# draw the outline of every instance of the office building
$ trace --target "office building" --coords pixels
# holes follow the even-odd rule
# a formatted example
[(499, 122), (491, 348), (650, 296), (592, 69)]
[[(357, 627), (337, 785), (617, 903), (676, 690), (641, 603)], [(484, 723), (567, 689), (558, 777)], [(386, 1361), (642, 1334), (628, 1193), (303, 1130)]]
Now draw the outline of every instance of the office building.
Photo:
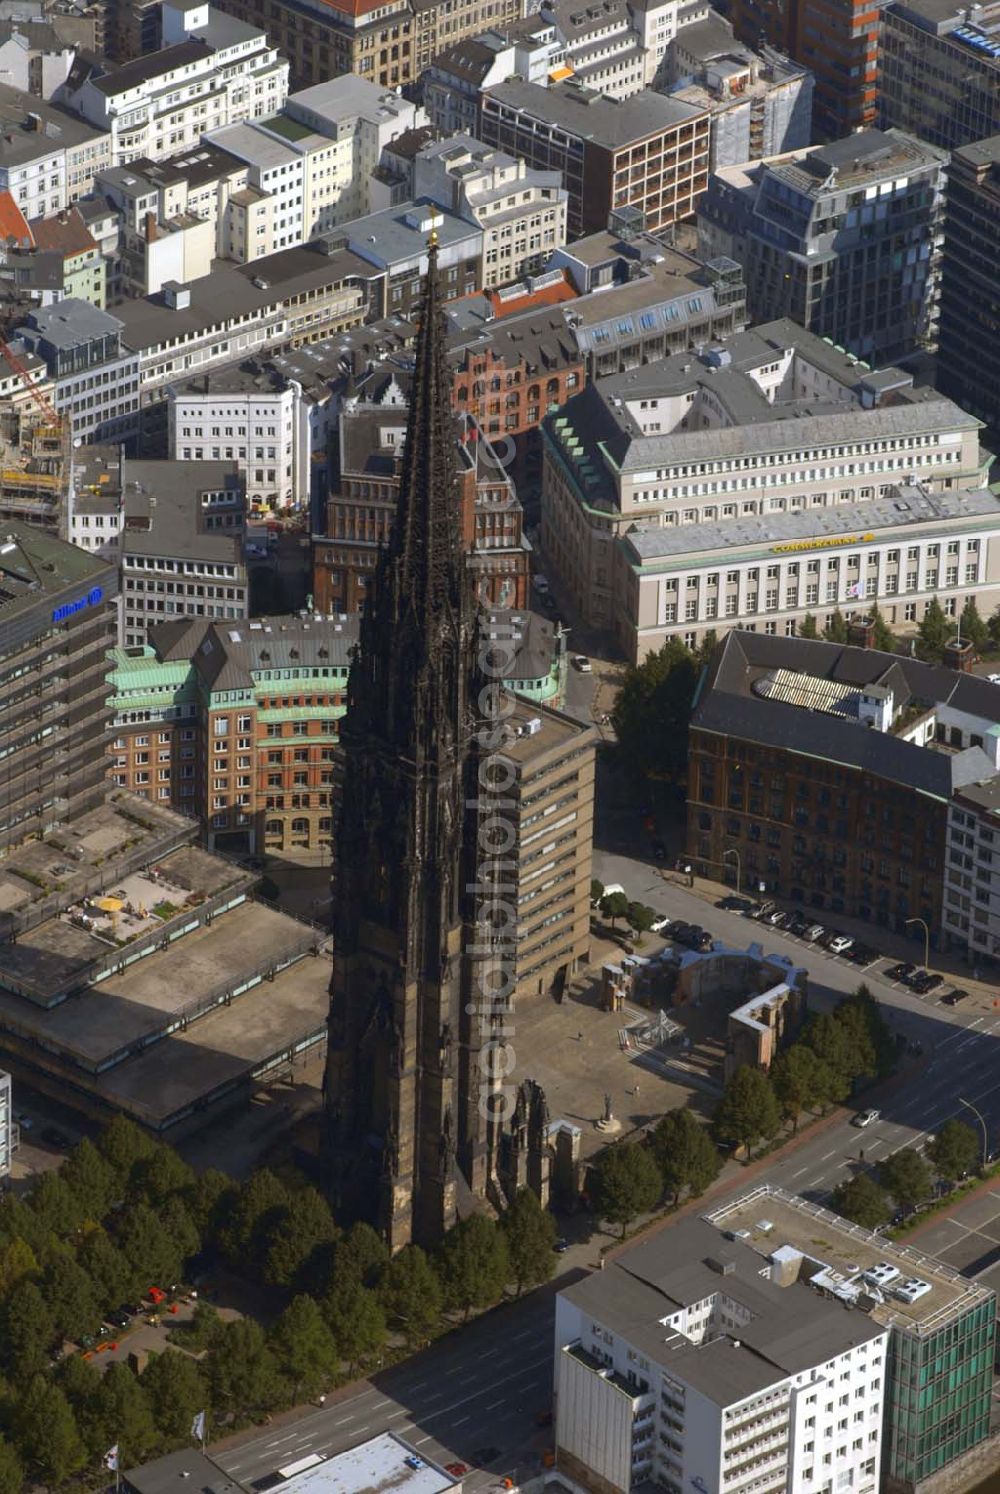
[(478, 35), (449, 45), (435, 56), (420, 77), (424, 107), (432, 124), (445, 136), (458, 133), (475, 136), (478, 122), (480, 92), (514, 76), (544, 85), (564, 75), (565, 49), (557, 34), (556, 27), (539, 13), (535, 13), (503, 27), (494, 26)]
[(630, 659), (640, 659), (675, 632), (695, 643), (730, 618), (758, 618), (767, 631), (790, 631), (811, 611), (824, 622), (834, 609), (877, 598), (894, 625), (911, 632), (938, 590), (952, 612), (993, 580), (993, 561), (987, 556), (994, 504), (985, 486), (989, 458), (979, 445), (981, 423), (930, 388), (914, 388), (910, 376), (897, 369), (875, 371), (788, 320), (756, 327), (696, 354), (680, 354), (594, 382), (545, 421), (541, 540), (546, 570), (555, 574), (588, 625), (613, 631)]
[(368, 305), (377, 316), (410, 315), (420, 302), (422, 278), (426, 274), (428, 240), (432, 232), (436, 235), (441, 265), (443, 295), (447, 300), (472, 294), (483, 286), (483, 229), (475, 222), (429, 201), (410, 202), (354, 220), (331, 233), (328, 241), (331, 247), (341, 247), (371, 266), (372, 293)]
[(461, 135), (429, 143), (416, 153), (413, 162), (413, 195), (419, 199), (428, 198), (479, 225), (483, 230), (483, 284), (486, 288), (505, 285), (541, 268), (555, 250), (566, 241), (567, 195), (558, 172), (535, 170), (501, 150), (486, 147), (472, 137)]
[(940, 388), (995, 430), (1000, 429), (1000, 270), (995, 248), (1000, 234), (1000, 134), (954, 150), (948, 170), (941, 280), (941, 306), (936, 380)]
[(879, 123), (907, 130), (941, 149), (952, 150), (1000, 133), (1000, 18), (994, 5), (961, 5), (955, 0), (894, 0), (882, 10), (879, 79)]
[(111, 165), (124, 164), (139, 156), (162, 160), (197, 144), (204, 134), (233, 123), (265, 117), (279, 110), (288, 92), (288, 66), (262, 32), (209, 6), (205, 0), (194, 3), (164, 1), (162, 8), (162, 49), (115, 68), (99, 60), (78, 59), (60, 93), (60, 100), (95, 128), (110, 136)]
[[(820, 1266), (794, 1254), (779, 1235), (766, 1263), (742, 1230), (725, 1233), (705, 1219), (691, 1217), (620, 1253), (601, 1270), (558, 1293), (555, 1336), (555, 1463), (577, 1489), (629, 1491), (645, 1483), (678, 1494), (692, 1487), (709, 1494), (732, 1494), (743, 1488), (815, 1494), (835, 1486), (872, 1494), (880, 1487), (889, 1330), (859, 1306), (846, 1306), (816, 1281)], [(759, 1229), (767, 1236), (773, 1227), (762, 1201)]]
[(143, 646), (149, 626), (175, 616), (238, 619), (248, 615), (248, 583), (244, 556), (245, 480), (232, 461), (184, 462), (127, 460), (122, 475), (123, 532), (121, 542), (122, 599), (119, 638), (125, 646)]
[(767, 890), (804, 906), (862, 919), (917, 938), (922, 921), (936, 946), (941, 933), (949, 804), (972, 786), (995, 782), (1000, 768), (1000, 733), (995, 722), (1000, 690), (982, 677), (878, 651), (803, 639), (775, 637), (743, 630), (729, 633), (717, 651), (692, 716), (688, 784), (688, 856), (699, 873), (728, 876), (729, 850), (739, 855), (745, 885), (763, 883)]
[(765, 42), (810, 70), (815, 80), (813, 111), (815, 129), (820, 139), (836, 140), (854, 131), (872, 128), (876, 123), (876, 105), (879, 82), (879, 44), (883, 7), (868, 0), (792, 0), (788, 5), (775, 0), (731, 0), (726, 9), (741, 42), (755, 49)]
[(272, 369), (236, 364), (171, 385), (167, 390), (169, 458), (176, 461), (223, 461), (237, 464), (246, 484), (249, 505), (280, 509), (303, 504), (309, 499), (312, 450), (310, 412), (302, 400), (300, 387)]
[(710, 170), (806, 148), (812, 140), (813, 74), (766, 44), (757, 53), (735, 40), (731, 24), (714, 10), (705, 20), (681, 27), (670, 45), (658, 87), (673, 97), (711, 111)]
[[(729, 1237), (735, 1235), (774, 1279), (798, 1278), (825, 1297), (841, 1316), (889, 1333), (880, 1388), (883, 1407), (881, 1446), (882, 1488), (910, 1494), (989, 1435), (996, 1313), (996, 1294), (943, 1262), (923, 1255), (915, 1245), (898, 1243), (867, 1231), (812, 1203), (765, 1184), (735, 1199), (707, 1216), (729, 1246)], [(838, 1378), (836, 1398), (828, 1392), (825, 1403), (835, 1405), (834, 1448), (843, 1418), (843, 1385)], [(849, 1427), (853, 1450), (855, 1410), (852, 1397)]]
[(7, 519), (0, 564), (3, 598), (0, 608), (0, 687), (3, 703), (0, 742), (0, 847), (8, 848), (32, 832), (40, 834), (104, 799), (104, 655), (114, 636), (114, 604), (118, 591), (117, 568), (81, 551), (45, 531)]
[(0, 191), (9, 192), (25, 217), (31, 219), (59, 212), (92, 190), (95, 174), (113, 163), (111, 133), (83, 122), (67, 109), (0, 82)]
[(706, 257), (725, 255), (738, 261), (746, 271), (751, 318), (759, 322), (783, 315), (873, 364), (889, 362), (936, 345), (946, 157), (939, 150), (900, 132), (871, 130), (782, 159), (725, 168), (713, 174), (698, 208), (698, 247)]
[(608, 98), (573, 81), (546, 86), (510, 79), (482, 93), (478, 138), (509, 153), (537, 169), (561, 170), (568, 195), (567, 227), (571, 238), (608, 228), (611, 212), (629, 205), (642, 215), (642, 226), (655, 232), (692, 215), (708, 180), (709, 111), (645, 90), (622, 100)]
[[(422, 1447), (419, 1452), (395, 1433), (380, 1433), (345, 1451), (322, 1458), (322, 1470), (314, 1462), (297, 1473), (282, 1471), (280, 1481), (288, 1486), (286, 1494), (328, 1494), (342, 1490), (393, 1490), (395, 1494), (461, 1494), (461, 1479), (436, 1464)], [(234, 1490), (232, 1476), (203, 1452), (191, 1448), (171, 1453), (121, 1475), (124, 1494), (161, 1494), (179, 1479), (195, 1479), (194, 1489)], [(265, 1461), (280, 1462), (282, 1455), (262, 1446), (263, 1438), (252, 1450), (266, 1452)]]
[[(624, 99), (651, 85), (677, 25), (678, 7), (676, 0), (657, 0), (633, 7), (624, 0), (602, 0), (596, 4), (584, 5), (577, 0), (547, 0), (542, 9), (544, 18), (552, 22), (564, 53), (563, 66), (581, 85), (611, 97)], [(645, 46), (647, 28), (650, 40), (656, 39), (656, 49)]]
[(54, 408), (70, 421), (75, 440), (129, 440), (138, 430), (140, 399), (140, 358), (123, 343), (123, 320), (83, 300), (69, 298), (49, 307), (30, 311), (16, 330), (16, 342), (43, 360), (52, 383)]

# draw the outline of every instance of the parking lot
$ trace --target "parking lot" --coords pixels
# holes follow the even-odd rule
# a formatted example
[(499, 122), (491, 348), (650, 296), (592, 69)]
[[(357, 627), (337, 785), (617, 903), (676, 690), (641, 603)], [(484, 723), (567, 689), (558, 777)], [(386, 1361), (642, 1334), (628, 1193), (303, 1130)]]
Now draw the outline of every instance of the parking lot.
[(983, 1193), (979, 1193), (960, 1204), (952, 1214), (934, 1220), (921, 1230), (914, 1241), (916, 1247), (948, 1264), (965, 1276), (983, 1278), (984, 1284), (1000, 1289), (1000, 1183)]

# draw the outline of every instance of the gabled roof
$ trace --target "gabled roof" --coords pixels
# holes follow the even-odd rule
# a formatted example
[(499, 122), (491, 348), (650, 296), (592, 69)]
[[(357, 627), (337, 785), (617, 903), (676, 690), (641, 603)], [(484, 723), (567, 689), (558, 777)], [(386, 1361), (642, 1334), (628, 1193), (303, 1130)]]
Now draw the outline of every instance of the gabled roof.
[(0, 196), (0, 242), (7, 244), (13, 243), (21, 247), (32, 247), (35, 241), (28, 223), (15, 200), (9, 191), (1, 191)]
[(51, 217), (35, 219), (31, 225), (35, 243), (39, 249), (71, 256), (84, 253), (96, 249), (96, 245), (80, 213), (73, 207)]

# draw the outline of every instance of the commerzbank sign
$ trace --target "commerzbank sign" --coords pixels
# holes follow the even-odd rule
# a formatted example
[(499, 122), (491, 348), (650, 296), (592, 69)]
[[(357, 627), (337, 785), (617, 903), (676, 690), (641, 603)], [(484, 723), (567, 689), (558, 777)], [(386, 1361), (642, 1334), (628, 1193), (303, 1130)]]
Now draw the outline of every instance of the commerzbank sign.
[(850, 546), (855, 544), (872, 542), (875, 538), (874, 534), (870, 533), (863, 534), (825, 537), (821, 536), (806, 540), (785, 543), (771, 547), (773, 553), (787, 553), (843, 546)]
[(52, 618), (53, 623), (61, 622), (85, 609), (99, 605), (103, 598), (103, 590), (99, 587), (94, 587), (84, 596), (53, 609)]

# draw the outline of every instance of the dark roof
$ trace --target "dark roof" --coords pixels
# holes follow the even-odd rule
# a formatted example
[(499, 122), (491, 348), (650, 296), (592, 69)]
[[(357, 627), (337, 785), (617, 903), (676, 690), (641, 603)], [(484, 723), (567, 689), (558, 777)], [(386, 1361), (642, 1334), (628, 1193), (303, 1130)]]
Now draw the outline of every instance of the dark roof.
[(193, 1448), (186, 1448), (169, 1454), (143, 1466), (126, 1470), (123, 1475), (126, 1486), (137, 1494), (176, 1494), (177, 1488), (183, 1488), (187, 1494), (239, 1494), (240, 1488), (222, 1469), (201, 1452)]
[(977, 676), (879, 651), (795, 637), (789, 638), (733, 630), (720, 645), (700, 691), (691, 722), (693, 728), (770, 746), (866, 772), (946, 801), (956, 786), (995, 774), (989, 760), (979, 747), (960, 752), (939, 752), (852, 720), (754, 693), (753, 685), (773, 670), (782, 669), (855, 687), (878, 684), (891, 686), (897, 712), (911, 705), (943, 704), (991, 722), (1000, 719), (1000, 688)]
[(161, 76), (169, 71), (186, 66), (211, 55), (215, 49), (204, 39), (192, 38), (169, 48), (139, 57), (94, 80), (94, 85), (98, 91), (108, 96), (120, 94)]

